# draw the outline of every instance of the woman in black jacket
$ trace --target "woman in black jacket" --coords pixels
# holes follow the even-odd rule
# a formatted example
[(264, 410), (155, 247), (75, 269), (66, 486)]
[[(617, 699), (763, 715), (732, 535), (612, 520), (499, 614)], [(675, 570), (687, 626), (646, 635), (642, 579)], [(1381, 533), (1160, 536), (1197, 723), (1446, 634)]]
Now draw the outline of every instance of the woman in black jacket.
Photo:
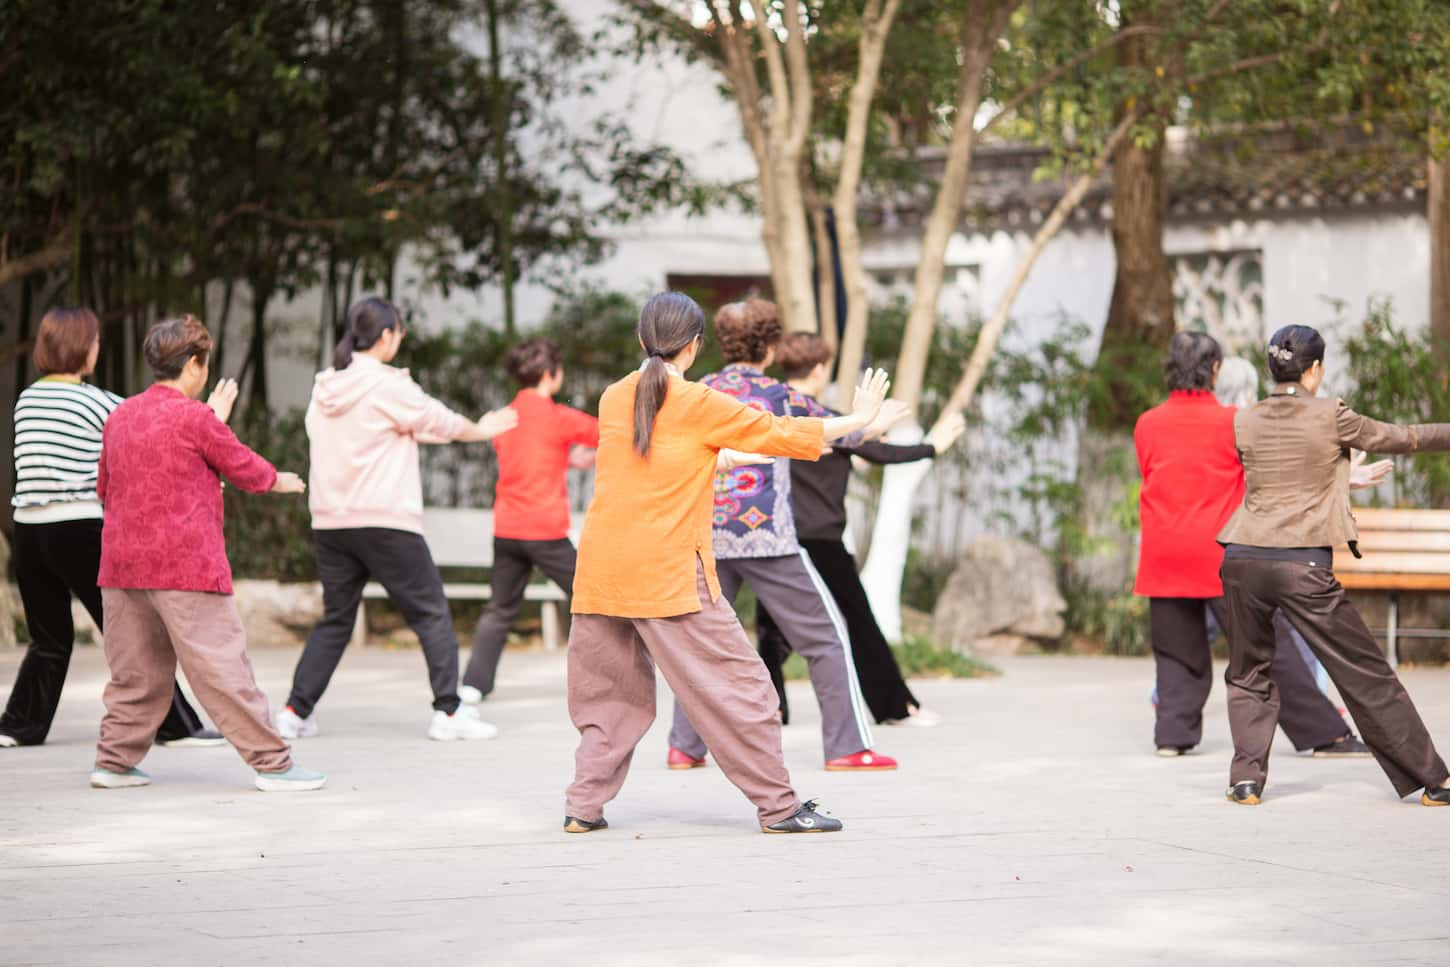
[[(959, 416), (936, 427), (926, 441), (918, 445), (895, 445), (873, 440), (849, 446), (836, 445), (817, 462), (791, 461), (791, 500), (798, 540), (824, 581), (848, 629), (853, 661), (864, 697), (878, 725), (934, 726), (940, 718), (922, 708), (904, 680), (891, 648), (875, 620), (854, 559), (842, 540), (847, 521), (846, 496), (854, 456), (880, 465), (930, 459), (951, 446), (964, 430), (964, 422)], [(796, 332), (782, 340), (776, 359), (793, 391), (791, 405), (793, 416), (819, 416), (835, 415), (815, 399), (829, 381), (830, 350), (817, 335)], [(783, 717), (789, 718), (781, 667), (790, 650), (766, 609), (757, 606), (757, 636), (759, 649), (779, 692)]]

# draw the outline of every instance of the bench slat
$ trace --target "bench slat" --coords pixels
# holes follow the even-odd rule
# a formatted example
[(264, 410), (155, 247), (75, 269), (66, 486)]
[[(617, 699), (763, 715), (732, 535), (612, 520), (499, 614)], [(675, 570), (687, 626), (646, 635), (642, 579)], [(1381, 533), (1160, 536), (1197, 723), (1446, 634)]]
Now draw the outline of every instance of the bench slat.
[[(491, 598), (491, 586), (484, 584), (466, 584), (444, 583), (444, 595), (450, 600), (486, 600)], [(565, 601), (567, 596), (561, 588), (552, 582), (529, 584), (525, 589), (524, 598), (529, 601)], [(363, 597), (370, 600), (382, 600), (387, 598), (386, 590), (379, 584), (371, 582), (364, 586)]]
[(1368, 530), (1427, 531), (1450, 531), (1450, 510), (1431, 510), (1384, 508), (1354, 508), (1353, 513), (1361, 534)]
[(1346, 547), (1342, 556), (1337, 554), (1335, 558), (1335, 571), (1340, 572), (1409, 573), (1434, 575), (1450, 573), (1450, 555), (1433, 553), (1399, 552), (1380, 552), (1366, 555), (1361, 559), (1355, 559)]
[(1450, 575), (1402, 573), (1388, 573), (1343, 571), (1336, 567), (1336, 576), (1342, 586), (1351, 590), (1424, 591), (1450, 591)]
[(1406, 530), (1372, 530), (1360, 529), (1358, 548), (1367, 556), (1371, 553), (1390, 552), (1414, 552), (1431, 553), (1435, 552), (1450, 553), (1450, 531)]

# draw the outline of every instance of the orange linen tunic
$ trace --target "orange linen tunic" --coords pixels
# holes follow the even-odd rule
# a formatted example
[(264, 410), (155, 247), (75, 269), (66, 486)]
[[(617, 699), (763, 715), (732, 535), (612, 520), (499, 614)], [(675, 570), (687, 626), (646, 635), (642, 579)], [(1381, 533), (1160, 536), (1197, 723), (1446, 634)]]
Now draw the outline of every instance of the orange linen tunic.
[(712, 549), (713, 484), (718, 450), (726, 448), (805, 460), (819, 459), (825, 441), (822, 419), (779, 417), (751, 408), (724, 394), (672, 375), (666, 397), (655, 421), (649, 457), (641, 458), (633, 447), (634, 399), (640, 373), (633, 373), (607, 388), (599, 405), (600, 434), (594, 493), (581, 533), (571, 611), (629, 618), (654, 618), (696, 613), (702, 609), (697, 590), (697, 560), (703, 567), (712, 602), (721, 596)]

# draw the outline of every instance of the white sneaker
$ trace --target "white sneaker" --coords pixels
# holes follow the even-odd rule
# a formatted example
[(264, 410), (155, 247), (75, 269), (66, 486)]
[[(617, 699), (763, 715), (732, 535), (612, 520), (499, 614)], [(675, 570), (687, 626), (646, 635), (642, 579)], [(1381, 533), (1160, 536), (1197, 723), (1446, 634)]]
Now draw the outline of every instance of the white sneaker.
[(90, 775), (90, 784), (93, 788), (110, 789), (141, 787), (150, 784), (150, 777), (142, 771), (134, 767), (121, 772), (117, 772), (97, 767)]
[(435, 712), (427, 733), (429, 738), (438, 741), (491, 739), (498, 735), (497, 727), (480, 719), (476, 710), (468, 706), (460, 706), (452, 716), (440, 711)]
[(269, 773), (257, 772), (254, 783), (258, 791), (271, 792), (283, 792), (310, 791), (322, 789), (326, 783), (326, 775), (293, 764), (287, 771)]
[(0, 748), (14, 748), (19, 746), (18, 741), (12, 736), (4, 733), (0, 733)]
[(466, 705), (476, 705), (482, 702), (484, 697), (483, 693), (475, 687), (466, 685), (461, 685), (458, 689), (458, 695), (461, 701)]
[(881, 724), (895, 727), (922, 728), (930, 728), (938, 726), (942, 721), (940, 716), (933, 712), (919, 708), (903, 719), (895, 719), (887, 721)]
[(276, 714), (275, 723), (278, 732), (281, 737), (291, 740), (314, 737), (319, 734), (319, 728), (314, 717), (303, 718), (299, 716), (289, 707), (285, 707)]

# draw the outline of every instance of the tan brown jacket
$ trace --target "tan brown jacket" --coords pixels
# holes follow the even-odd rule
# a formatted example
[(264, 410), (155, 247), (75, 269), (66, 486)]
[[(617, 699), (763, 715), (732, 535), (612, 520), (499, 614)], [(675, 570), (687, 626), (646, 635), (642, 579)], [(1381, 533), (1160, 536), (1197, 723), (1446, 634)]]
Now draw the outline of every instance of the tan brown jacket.
[(1357, 531), (1349, 500), (1349, 449), (1354, 448), (1380, 454), (1450, 450), (1450, 423), (1399, 425), (1380, 422), (1355, 413), (1340, 399), (1307, 397), (1301, 387), (1282, 387), (1266, 399), (1235, 414), (1235, 444), (1245, 471), (1246, 493), (1242, 504), (1219, 534), (1218, 542), (1270, 547), (1311, 547), (1336, 546), (1357, 541)]

